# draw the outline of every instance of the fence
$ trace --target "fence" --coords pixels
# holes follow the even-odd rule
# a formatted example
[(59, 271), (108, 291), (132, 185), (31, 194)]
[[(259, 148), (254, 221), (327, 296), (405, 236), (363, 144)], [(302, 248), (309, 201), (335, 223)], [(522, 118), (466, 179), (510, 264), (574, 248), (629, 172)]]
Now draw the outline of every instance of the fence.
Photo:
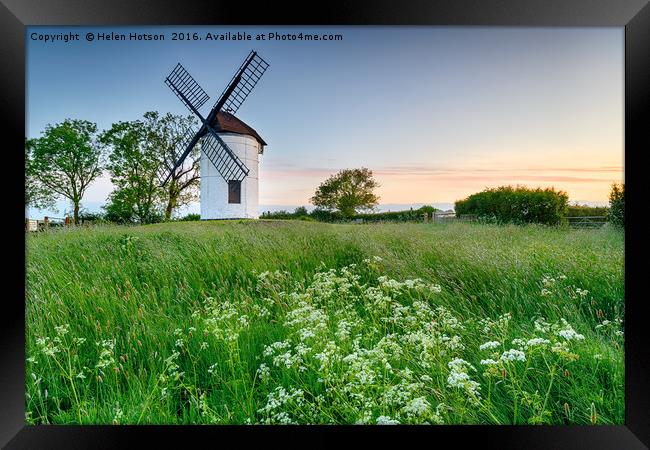
[(59, 218), (45, 216), (43, 220), (25, 218), (25, 227), (26, 231), (34, 232), (39, 231), (46, 231), (52, 228), (56, 228), (61, 227), (68, 226), (74, 222), (68, 219), (67, 223), (65, 218)]
[(567, 217), (568, 222), (570, 227), (579, 228), (599, 228), (607, 223), (607, 216), (577, 216), (573, 217)]
[(434, 212), (432, 219), (434, 223), (439, 223), (462, 222), (473, 222), (477, 220), (477, 216), (472, 214), (460, 215), (456, 215), (455, 212)]
[[(607, 216), (576, 216), (574, 217), (567, 217), (569, 226), (576, 228), (600, 228), (608, 222)], [(474, 222), (478, 220), (477, 215), (462, 215), (456, 216), (455, 213), (441, 213), (433, 212), (433, 223), (449, 223), (454, 221), (465, 222)]]

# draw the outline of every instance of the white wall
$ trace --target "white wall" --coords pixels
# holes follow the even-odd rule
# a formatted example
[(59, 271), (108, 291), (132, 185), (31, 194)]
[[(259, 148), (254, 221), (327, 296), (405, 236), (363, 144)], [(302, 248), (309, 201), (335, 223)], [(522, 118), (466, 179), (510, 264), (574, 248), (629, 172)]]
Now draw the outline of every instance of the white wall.
[(241, 191), (241, 204), (228, 204), (228, 185), (218, 172), (212, 163), (202, 152), (200, 161), (201, 185), (200, 199), (202, 220), (212, 219), (259, 218), (258, 205), (259, 198), (258, 183), (258, 171), (260, 144), (256, 139), (250, 136), (231, 133), (219, 133), (219, 135), (234, 153), (239, 157), (249, 170), (249, 174), (242, 180)]

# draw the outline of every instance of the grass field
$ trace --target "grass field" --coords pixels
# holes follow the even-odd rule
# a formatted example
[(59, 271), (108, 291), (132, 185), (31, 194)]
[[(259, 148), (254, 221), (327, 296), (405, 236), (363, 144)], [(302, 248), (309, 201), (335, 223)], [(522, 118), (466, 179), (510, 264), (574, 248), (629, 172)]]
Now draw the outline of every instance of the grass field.
[(624, 270), (623, 233), (612, 229), (590, 230), (462, 224), (435, 225), (425, 224), (337, 225), (292, 221), (247, 221), (239, 222), (190, 222), (146, 226), (64, 230), (27, 236), (26, 354), (26, 405), (27, 423), (88, 424), (286, 423), (575, 424), (622, 424), (624, 419)]

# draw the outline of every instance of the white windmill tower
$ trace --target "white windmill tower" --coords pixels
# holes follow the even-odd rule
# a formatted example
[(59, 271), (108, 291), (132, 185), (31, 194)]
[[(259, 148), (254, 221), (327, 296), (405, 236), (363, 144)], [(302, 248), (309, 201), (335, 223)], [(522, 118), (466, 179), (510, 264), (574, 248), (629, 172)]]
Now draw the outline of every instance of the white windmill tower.
[(187, 129), (177, 148), (178, 158), (172, 169), (165, 175), (166, 167), (161, 167), (161, 178), (163, 187), (176, 170), (182, 170), (183, 163), (194, 147), (201, 141), (200, 171), (201, 179), (201, 219), (259, 218), (258, 203), (259, 157), (263, 152), (266, 143), (253, 128), (243, 122), (234, 115), (269, 66), (256, 52), (251, 51), (205, 119), (198, 111), (210, 98), (179, 62), (165, 82), (180, 99), (203, 123), (197, 131), (191, 127)]

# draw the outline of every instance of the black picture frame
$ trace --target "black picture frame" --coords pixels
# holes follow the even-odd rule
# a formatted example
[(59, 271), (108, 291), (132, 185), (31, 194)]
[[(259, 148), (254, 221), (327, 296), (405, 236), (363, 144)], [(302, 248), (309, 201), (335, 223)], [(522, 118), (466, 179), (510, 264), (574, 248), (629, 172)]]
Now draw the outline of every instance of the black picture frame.
[[(228, 438), (236, 438), (240, 444), (251, 438), (275, 439), (286, 444), (338, 443), (352, 436), (364, 439), (374, 437), (397, 444), (416, 443), (415, 438), (424, 438), (426, 445), (441, 445), (441, 439), (464, 443), (471, 439), (483, 448), (610, 448), (623, 449), (646, 448), (650, 445), (650, 392), (647, 382), (650, 378), (644, 307), (645, 237), (646, 223), (641, 216), (641, 196), (647, 193), (647, 182), (641, 173), (643, 145), (647, 144), (650, 91), (650, 8), (646, 0), (488, 0), (404, 1), (378, 0), (354, 3), (333, 1), (286, 6), (271, 1), (261, 4), (191, 0), (176, 1), (38, 0), (0, 0), (0, 91), (5, 167), (3, 173), (11, 178), (5, 189), (7, 208), (3, 225), (11, 235), (5, 242), (16, 243), (16, 250), (5, 257), (9, 271), (5, 283), (11, 289), (4, 292), (1, 334), (0, 405), (0, 443), (7, 448), (118, 448), (132, 446), (138, 438), (145, 438), (148, 445), (185, 446), (195, 438), (207, 439), (214, 445), (228, 445)], [(25, 27), (31, 25), (244, 25), (371, 25), (578, 26), (606, 26), (625, 27), (625, 162), (628, 202), (625, 247), (626, 320), (625, 365), (625, 426), (503, 426), (383, 427), (321, 427), (97, 426), (25, 426), (24, 369), (25, 322), (24, 317), (25, 267), (23, 207), (18, 200), (24, 196), (23, 157), (25, 114)]]

